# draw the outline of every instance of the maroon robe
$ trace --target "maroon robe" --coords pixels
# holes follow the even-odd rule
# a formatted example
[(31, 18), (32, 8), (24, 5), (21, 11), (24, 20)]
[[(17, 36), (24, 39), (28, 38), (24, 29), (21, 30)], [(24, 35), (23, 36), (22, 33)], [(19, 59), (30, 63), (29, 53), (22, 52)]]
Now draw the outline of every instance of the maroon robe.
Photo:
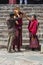
[(22, 18), (21, 18), (17, 21), (19, 21), (19, 27), (18, 25), (19, 29), (19, 34), (20, 44), (22, 47), (22, 27), (23, 21), (22, 23)]
[(15, 45), (17, 45), (18, 50), (20, 50), (20, 48), (22, 45), (22, 18), (19, 18), (18, 21), (19, 25), (16, 25), (15, 28), (16, 32), (15, 35), (16, 37), (14, 41), (13, 49), (15, 49)]
[(29, 26), (28, 27), (29, 32), (30, 34), (29, 33), (30, 37), (30, 46), (29, 44), (30, 48), (38, 48), (39, 46), (39, 41), (37, 35), (36, 35), (38, 27), (38, 21), (36, 20), (32, 21), (31, 21)]

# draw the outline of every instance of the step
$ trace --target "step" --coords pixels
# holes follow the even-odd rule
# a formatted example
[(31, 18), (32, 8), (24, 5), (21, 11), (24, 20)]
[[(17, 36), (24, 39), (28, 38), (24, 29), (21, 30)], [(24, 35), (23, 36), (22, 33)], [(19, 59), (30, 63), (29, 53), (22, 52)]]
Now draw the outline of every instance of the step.
[[(0, 42), (1, 44), (7, 44), (8, 43), (8, 28), (6, 23), (8, 22), (6, 21), (7, 17), (9, 17), (9, 14), (14, 8), (16, 5), (11, 5), (11, 6), (10, 5), (0, 5)], [(27, 15), (33, 14), (32, 13), (36, 13), (37, 17), (40, 24), (39, 26), (39, 29), (37, 34), (40, 42), (40, 43), (43, 43), (43, 5), (19, 5), (21, 7), (21, 10), (22, 10), (27, 13)], [(29, 22), (26, 18), (23, 18), (23, 25), (22, 28), (24, 29), (22, 30), (22, 36), (23, 38), (22, 38), (22, 41), (24, 45), (26, 45), (29, 44), (29, 33), (27, 27)], [(31, 13), (31, 12), (33, 12)], [(25, 7), (24, 7), (25, 6)]]
[[(22, 28), (24, 29), (28, 28), (28, 25), (23, 24)], [(39, 28), (43, 28), (43, 24), (39, 24)]]

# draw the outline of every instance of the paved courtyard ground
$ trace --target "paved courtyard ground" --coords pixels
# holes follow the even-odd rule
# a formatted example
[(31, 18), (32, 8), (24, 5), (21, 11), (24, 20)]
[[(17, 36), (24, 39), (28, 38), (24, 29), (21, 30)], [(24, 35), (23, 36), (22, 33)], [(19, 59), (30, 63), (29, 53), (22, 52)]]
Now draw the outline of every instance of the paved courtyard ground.
[(25, 49), (21, 50), (24, 52), (20, 52), (10, 53), (7, 52), (7, 49), (0, 49), (0, 65), (43, 65), (43, 54), (40, 54), (40, 51), (36, 51), (24, 50)]

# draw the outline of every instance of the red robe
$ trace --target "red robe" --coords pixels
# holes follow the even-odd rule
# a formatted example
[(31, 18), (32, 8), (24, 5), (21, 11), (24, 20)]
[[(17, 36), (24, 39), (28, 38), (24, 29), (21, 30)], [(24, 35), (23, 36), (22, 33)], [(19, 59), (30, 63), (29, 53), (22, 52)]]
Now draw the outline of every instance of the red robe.
[[(39, 41), (37, 35), (36, 35), (38, 27), (38, 21), (36, 20), (33, 21), (32, 20), (28, 26), (28, 28), (30, 35), (29, 33), (30, 39), (30, 43), (29, 47), (32, 48), (38, 48), (39, 46)], [(33, 41), (33, 39), (34, 39), (34, 40)]]
[(29, 27), (28, 25), (28, 29), (32, 34), (36, 34), (37, 32), (38, 21), (37, 20), (33, 20), (33, 22), (32, 20)]
[(16, 4), (16, 0), (9, 0), (9, 4)]

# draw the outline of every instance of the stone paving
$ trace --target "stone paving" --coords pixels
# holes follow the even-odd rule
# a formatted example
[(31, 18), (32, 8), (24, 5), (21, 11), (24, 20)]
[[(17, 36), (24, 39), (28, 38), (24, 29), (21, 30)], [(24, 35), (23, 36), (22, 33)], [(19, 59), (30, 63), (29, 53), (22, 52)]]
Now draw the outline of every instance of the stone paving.
[(35, 51), (23, 50), (25, 49), (21, 50), (24, 52), (18, 52), (12, 53), (8, 53), (6, 49), (0, 49), (0, 65), (43, 65), (43, 54), (39, 54), (41, 53), (39, 51)]

